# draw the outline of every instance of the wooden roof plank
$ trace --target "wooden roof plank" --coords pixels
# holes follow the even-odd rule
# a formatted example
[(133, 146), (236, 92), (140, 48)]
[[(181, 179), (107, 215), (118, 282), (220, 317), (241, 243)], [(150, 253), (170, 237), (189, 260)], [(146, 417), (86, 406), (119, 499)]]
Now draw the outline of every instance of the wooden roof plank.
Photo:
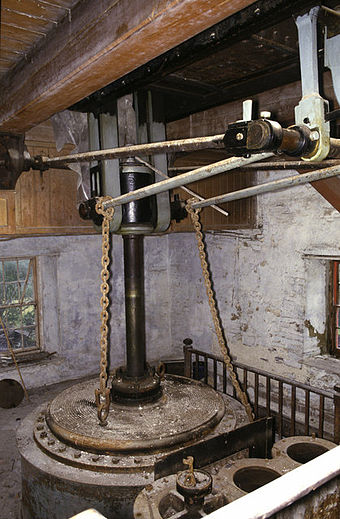
[[(4, 25), (5, 24), (1, 24), (1, 33), (2, 37), (12, 39), (16, 41), (20, 41), (24, 44), (27, 43), (31, 45), (35, 42), (37, 41), (37, 36), (31, 32), (28, 32), (16, 27)], [(38, 38), (40, 38), (39, 34)]]
[(67, 13), (67, 9), (59, 6), (54, 6), (40, 1), (28, 0), (21, 1), (17, 0), (2, 0), (2, 9), (9, 9), (17, 12), (21, 12), (25, 14), (36, 16), (50, 20), (56, 21), (63, 17)]
[(194, 0), (141, 0), (132, 3), (128, 0), (121, 0), (117, 2), (106, 0), (96, 3), (95, 9), (92, 1), (86, 0), (75, 6), (70, 18), (64, 18), (62, 22), (53, 32), (53, 38), (46, 38), (44, 45), (38, 48), (31, 62), (18, 66), (1, 81), (0, 88), (3, 93), (3, 103), (6, 108), (1, 110), (0, 129), (8, 131), (23, 132), (102, 87), (205, 29), (251, 4), (255, 0)]
[(9, 25), (17, 27), (29, 31), (39, 34), (46, 34), (54, 25), (54, 23), (48, 20), (39, 17), (2, 8), (1, 24)]

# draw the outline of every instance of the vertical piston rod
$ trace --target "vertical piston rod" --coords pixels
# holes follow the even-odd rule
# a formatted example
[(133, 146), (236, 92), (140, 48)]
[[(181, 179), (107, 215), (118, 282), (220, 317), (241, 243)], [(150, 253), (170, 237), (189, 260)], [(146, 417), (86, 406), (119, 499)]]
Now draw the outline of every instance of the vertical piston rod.
[(145, 326), (144, 282), (144, 250), (143, 235), (129, 234), (123, 236), (124, 248), (125, 297), (126, 340), (126, 357), (127, 359), (126, 372), (127, 377), (144, 377), (146, 370)]

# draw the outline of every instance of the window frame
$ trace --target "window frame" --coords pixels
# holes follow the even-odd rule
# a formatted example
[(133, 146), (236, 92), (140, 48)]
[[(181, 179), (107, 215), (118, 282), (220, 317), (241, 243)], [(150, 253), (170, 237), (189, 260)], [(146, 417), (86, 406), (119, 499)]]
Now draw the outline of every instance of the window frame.
[(337, 357), (340, 357), (340, 291), (340, 260), (333, 260), (331, 263), (331, 305), (330, 318), (331, 354)]
[[(5, 288), (6, 284), (4, 265), (7, 262), (16, 262), (18, 273), (16, 283), (20, 284), (19, 271), (19, 262), (28, 260), (29, 264), (25, 281), (26, 284), (32, 272), (32, 278), (33, 294), (32, 299), (26, 302), (23, 299), (16, 304), (0, 303), (0, 309), (3, 310), (7, 308), (15, 308), (19, 307), (21, 309), (27, 306), (34, 306), (35, 318), (33, 327), (27, 326), (27, 328), (34, 328), (35, 332), (35, 345), (25, 347), (23, 341), (23, 331), (26, 328), (22, 320), (20, 328), (21, 344), (21, 348), (15, 348), (13, 344), (11, 344), (14, 354), (19, 359), (31, 354), (41, 353), (40, 328), (40, 321), (39, 300), (37, 280), (37, 264), (36, 257), (32, 256), (15, 256), (11, 257), (0, 257), (0, 285)], [(11, 355), (7, 347), (6, 349), (0, 351), (0, 359), (7, 360)], [(4, 321), (7, 331), (11, 330)], [(1, 325), (0, 330), (3, 331)], [(15, 281), (10, 283), (15, 283)]]

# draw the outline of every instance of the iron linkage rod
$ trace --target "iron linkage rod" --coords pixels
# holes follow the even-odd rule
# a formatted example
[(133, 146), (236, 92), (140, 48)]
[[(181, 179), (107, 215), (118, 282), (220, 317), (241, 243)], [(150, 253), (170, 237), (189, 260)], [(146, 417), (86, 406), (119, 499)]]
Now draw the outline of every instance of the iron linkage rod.
[(211, 198), (204, 201), (196, 202), (192, 204), (192, 208), (201, 208), (209, 206), (213, 204), (223, 203), (235, 200), (238, 200), (256, 195), (275, 191), (296, 186), (307, 183), (340, 175), (340, 165), (339, 165), (327, 168), (324, 168), (320, 170), (292, 176), (266, 183), (254, 186)]
[[(170, 178), (170, 177), (146, 161), (145, 161), (139, 157), (136, 156), (135, 159), (149, 168), (160, 176), (166, 179)], [(190, 189), (185, 187), (186, 186), (180, 186), (180, 190), (181, 189), (193, 197), (195, 197), (202, 201), (206, 199), (204, 198), (195, 192)], [(210, 207), (227, 217), (229, 216), (229, 213), (218, 206), (213, 205)]]
[(268, 152), (254, 155), (248, 158), (240, 157), (233, 157), (208, 165), (178, 176), (164, 180), (130, 192), (107, 201), (103, 202), (103, 207), (106, 209), (110, 207), (114, 207), (164, 192), (184, 185), (193, 182), (197, 181), (228, 171), (241, 167), (245, 164), (262, 160), (274, 155)]
[[(326, 167), (335, 166), (340, 164), (340, 160), (336, 159), (327, 159), (323, 161), (311, 162), (302, 160), (298, 161), (293, 160), (277, 161), (258, 162), (253, 164), (247, 164), (242, 167), (242, 170), (246, 171), (249, 170), (265, 170), (286, 169), (290, 170), (299, 169), (307, 169), (314, 170), (319, 169), (322, 167)], [(196, 165), (195, 166), (171, 167), (167, 170), (171, 173), (176, 173), (190, 171), (197, 168), (202, 166)]]
[(60, 165), (82, 162), (91, 162), (97, 160), (107, 160), (121, 158), (133, 157), (137, 155), (149, 155), (179, 151), (190, 151), (209, 148), (218, 148), (222, 147), (223, 134), (218, 135), (210, 136), (168, 141), (157, 142), (127, 146), (116, 148), (78, 153), (57, 157), (39, 157), (39, 163), (43, 166), (47, 166), (51, 168)]

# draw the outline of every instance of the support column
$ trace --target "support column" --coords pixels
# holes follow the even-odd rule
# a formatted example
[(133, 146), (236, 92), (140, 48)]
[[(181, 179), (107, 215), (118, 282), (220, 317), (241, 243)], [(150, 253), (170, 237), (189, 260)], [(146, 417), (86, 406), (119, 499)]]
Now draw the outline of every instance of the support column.
[(144, 250), (143, 235), (136, 235), (132, 234), (123, 236), (124, 244), (124, 264), (125, 286), (125, 309), (126, 331), (126, 375), (129, 377), (142, 377), (146, 375), (146, 358), (145, 335), (144, 273)]

